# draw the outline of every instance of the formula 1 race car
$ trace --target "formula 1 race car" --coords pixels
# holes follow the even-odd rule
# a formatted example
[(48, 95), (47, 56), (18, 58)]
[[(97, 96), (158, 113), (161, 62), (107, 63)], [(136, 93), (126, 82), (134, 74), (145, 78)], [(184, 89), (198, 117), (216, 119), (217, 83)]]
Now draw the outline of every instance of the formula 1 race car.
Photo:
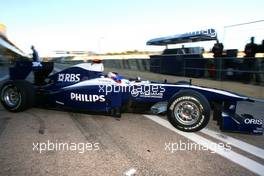
[[(263, 134), (262, 120), (256, 119), (252, 116), (248, 114), (237, 115), (236, 110), (237, 102), (242, 101), (254, 102), (251, 98), (226, 91), (217, 89), (201, 87), (193, 85), (189, 82), (182, 81), (175, 83), (169, 83), (165, 80), (164, 82), (143, 81), (139, 79), (125, 79), (117, 73), (111, 72), (107, 74), (103, 74), (103, 64), (99, 62), (89, 63), (83, 63), (69, 67), (56, 73), (51, 74), (54, 66), (52, 62), (25, 62), (16, 62), (15, 66), (10, 68), (10, 79), (3, 84), (1, 88), (1, 103), (8, 111), (17, 112), (23, 111), (34, 106), (56, 109), (67, 109), (79, 111), (98, 112), (109, 114), (113, 116), (120, 117), (122, 112), (134, 112), (145, 113), (149, 112), (157, 114), (166, 114), (170, 123), (176, 128), (183, 131), (190, 132), (198, 131), (206, 126), (209, 122), (211, 111), (213, 112), (213, 119), (217, 121), (221, 130), (239, 132), (253, 134)], [(25, 79), (33, 72), (35, 80), (31, 83)]]

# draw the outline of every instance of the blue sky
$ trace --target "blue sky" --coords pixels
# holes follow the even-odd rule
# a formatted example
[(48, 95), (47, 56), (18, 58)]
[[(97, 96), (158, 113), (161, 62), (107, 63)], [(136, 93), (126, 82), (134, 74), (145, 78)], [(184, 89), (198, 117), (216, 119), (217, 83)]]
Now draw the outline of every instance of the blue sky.
[(253, 25), (227, 29), (223, 37), (224, 26), (234, 24), (264, 19), (264, 15), (263, 11), (264, 5), (264, 0), (239, 1), (221, 0), (222, 1), (202, 0), (198, 1), (192, 0), (181, 1), (175, 0), (154, 0), (150, 1), (138, 0), (51, 0), (0, 0), (1, 11), (0, 12), (0, 23), (4, 23), (7, 27), (7, 34), (10, 39), (26, 52), (30, 52), (29, 48), (33, 43), (41, 54), (56, 50), (86, 50), (99, 52), (120, 51), (131, 50), (135, 49), (142, 50), (163, 49), (144, 45), (146, 41), (152, 38), (176, 34), (208, 28), (215, 28), (219, 35), (220, 40), (224, 41), (226, 46), (230, 48), (240, 48), (244, 46), (250, 36), (256, 36), (256, 41), (259, 42), (264, 38), (264, 23), (261, 23)]

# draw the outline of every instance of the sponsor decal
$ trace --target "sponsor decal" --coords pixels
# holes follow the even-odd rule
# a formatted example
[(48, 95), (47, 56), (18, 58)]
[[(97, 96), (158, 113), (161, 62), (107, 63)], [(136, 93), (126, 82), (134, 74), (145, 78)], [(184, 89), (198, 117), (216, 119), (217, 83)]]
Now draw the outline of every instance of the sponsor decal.
[(79, 82), (80, 80), (80, 74), (68, 74), (60, 73), (62, 74), (58, 74), (58, 81), (61, 82)]
[(202, 30), (185, 33), (188, 34), (193, 35), (197, 35), (201, 34), (206, 35), (212, 37), (216, 37), (217, 35), (216, 31), (214, 30), (216, 29), (204, 29), (206, 30)]
[(246, 118), (245, 120), (244, 118), (244, 123), (247, 124), (253, 124), (258, 125), (262, 125), (263, 123), (262, 119), (252, 119)]
[(150, 98), (163, 98), (163, 95), (165, 91), (165, 88), (161, 85), (153, 85), (148, 84), (144, 85), (105, 85), (99, 85), (99, 93), (103, 93), (106, 95), (108, 95), (110, 93), (125, 93), (127, 92), (131, 94), (131, 96), (135, 97)]
[(32, 62), (32, 67), (42, 67), (42, 66), (41, 62)]
[(105, 95), (96, 95), (82, 94), (74, 93), (70, 93), (70, 96), (71, 100), (82, 102), (105, 102)]
[(104, 79), (98, 79), (98, 82), (105, 83), (112, 83), (112, 80)]
[(163, 98), (163, 93), (165, 92), (165, 88), (163, 86), (159, 85), (137, 85), (139, 86), (134, 86), (131, 92), (131, 95), (134, 97), (151, 98)]

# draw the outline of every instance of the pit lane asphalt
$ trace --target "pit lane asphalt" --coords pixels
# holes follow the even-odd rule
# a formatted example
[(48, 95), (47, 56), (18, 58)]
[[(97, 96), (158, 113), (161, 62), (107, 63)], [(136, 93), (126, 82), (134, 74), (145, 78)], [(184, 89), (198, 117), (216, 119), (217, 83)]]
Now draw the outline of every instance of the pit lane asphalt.
[[(167, 143), (192, 143), (188, 139), (138, 114), (124, 114), (120, 120), (107, 116), (82, 114), (33, 108), (27, 111), (18, 114), (7, 112), (1, 108), (0, 115), (1, 118), (0, 123), (4, 125), (0, 138), (0, 167), (1, 165), (0, 175), (121, 175), (133, 167), (138, 175), (244, 175), (254, 175), (254, 173), (215, 153), (208, 151), (201, 151), (197, 150), (189, 151), (172, 151), (165, 148)], [(100, 150), (88, 151), (58, 151), (54, 150), (44, 151), (33, 150), (33, 143), (42, 142), (46, 143), (49, 141), (55, 143), (63, 142), (68, 143), (98, 143)], [(264, 164), (262, 159), (257, 161)], [(264, 139), (260, 135), (259, 140)], [(250, 156), (254, 159), (257, 157)], [(199, 131), (198, 135), (202, 135)]]
[[(116, 119), (112, 117), (99, 115), (92, 115), (34, 108), (28, 110), (17, 114), (8, 112), (0, 105), (0, 175), (125, 175), (126, 172), (132, 169), (136, 170), (136, 175), (257, 175), (253, 172), (230, 160), (210, 151), (202, 150), (180, 150), (172, 152), (171, 150), (166, 149), (166, 144), (192, 143), (192, 141), (178, 133), (171, 130), (147, 118), (141, 114), (123, 114), (121, 119)], [(99, 143), (99, 150), (87, 151), (83, 153), (79, 150), (75, 151), (58, 151), (52, 150), (39, 152), (33, 149), (33, 144), (42, 142), (47, 143), (48, 141), (55, 143)], [(221, 137), (225, 140), (231, 137), (264, 149), (263, 136), (255, 136), (233, 133), (226, 133), (220, 132), (214, 121), (210, 121), (208, 128), (219, 133)], [(232, 146), (232, 151), (236, 152), (258, 163), (263, 167), (264, 163), (263, 159), (250, 153), (249, 151), (245, 151), (238, 147)], [(207, 134), (199, 131), (197, 135), (218, 143), (222, 141)], [(262, 112), (263, 107), (260, 103), (261, 110), (252, 110), (256, 113)], [(250, 105), (242, 104), (242, 109), (246, 108)], [(163, 116), (159, 116), (160, 119), (167, 119)]]

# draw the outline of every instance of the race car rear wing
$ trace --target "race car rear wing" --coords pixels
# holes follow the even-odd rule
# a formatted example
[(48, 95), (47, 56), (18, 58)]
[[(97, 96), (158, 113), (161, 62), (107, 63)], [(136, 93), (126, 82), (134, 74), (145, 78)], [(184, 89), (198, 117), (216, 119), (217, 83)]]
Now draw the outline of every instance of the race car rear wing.
[(38, 85), (42, 84), (44, 81), (53, 70), (54, 66), (54, 63), (52, 62), (39, 62), (21, 61), (17, 61), (14, 66), (9, 68), (9, 75), (11, 80), (25, 80), (31, 72), (32, 70), (34, 74), (34, 83)]

